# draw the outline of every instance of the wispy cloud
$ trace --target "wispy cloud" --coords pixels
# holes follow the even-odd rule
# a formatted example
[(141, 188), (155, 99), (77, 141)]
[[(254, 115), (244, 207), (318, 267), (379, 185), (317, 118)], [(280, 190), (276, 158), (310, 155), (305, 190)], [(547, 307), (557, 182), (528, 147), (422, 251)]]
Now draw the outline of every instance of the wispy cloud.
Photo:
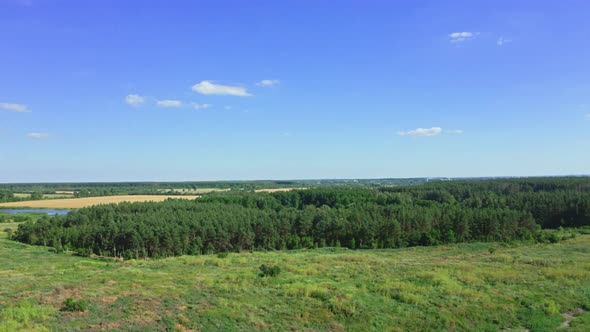
[(475, 32), (471, 32), (465, 31), (463, 32), (454, 32), (449, 34), (451, 44), (452, 43), (461, 43), (472, 39), (476, 37), (479, 33)]
[(13, 103), (0, 103), (0, 110), (10, 111), (15, 112), (31, 112), (31, 111), (26, 105)]
[(448, 134), (463, 134), (464, 132), (463, 130), (457, 129), (455, 130), (445, 130), (445, 133)]
[(512, 41), (513, 40), (509, 39), (503, 37), (499, 37), (497, 41), (497, 45), (499, 46), (503, 46), (505, 44), (512, 42)]
[(191, 105), (194, 109), (198, 109), (197, 110), (210, 108), (212, 105), (204, 103), (205, 104), (200, 104), (192, 102)]
[(183, 105), (182, 101), (178, 100), (160, 100), (155, 104), (159, 107), (172, 108), (179, 108), (183, 106)]
[(29, 133), (27, 136), (30, 138), (37, 139), (41, 139), (49, 137), (49, 135), (50, 134), (46, 133), (32, 132), (34, 133)]
[(585, 118), (590, 119), (590, 113), (587, 113), (585, 116)]
[(266, 80), (262, 80), (255, 84), (258, 86), (267, 87), (271, 87), (279, 84), (281, 82), (278, 80), (274, 80), (264, 79)]
[(129, 105), (136, 107), (142, 105), (145, 101), (145, 97), (135, 94), (130, 94), (125, 97), (125, 102)]
[(230, 86), (218, 84), (215, 84), (210, 81), (202, 81), (196, 84), (192, 88), (192, 90), (198, 93), (206, 95), (227, 95), (244, 97), (247, 96), (251, 96), (251, 94), (247, 92), (246, 88), (237, 86)]
[(430, 128), (419, 128), (412, 130), (406, 131), (402, 131), (398, 132), (398, 135), (403, 136), (413, 136), (417, 137), (422, 136), (434, 136), (438, 135), (442, 132), (442, 128), (438, 127), (434, 127)]

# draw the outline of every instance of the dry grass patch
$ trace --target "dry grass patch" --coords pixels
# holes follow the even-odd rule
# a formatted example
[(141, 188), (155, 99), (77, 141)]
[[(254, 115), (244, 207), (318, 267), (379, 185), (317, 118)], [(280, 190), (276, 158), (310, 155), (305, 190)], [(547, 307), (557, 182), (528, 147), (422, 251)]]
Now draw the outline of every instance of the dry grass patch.
[(273, 188), (271, 189), (256, 189), (255, 192), (265, 192), (269, 193), (278, 192), (283, 192), (297, 190), (303, 190), (308, 188)]

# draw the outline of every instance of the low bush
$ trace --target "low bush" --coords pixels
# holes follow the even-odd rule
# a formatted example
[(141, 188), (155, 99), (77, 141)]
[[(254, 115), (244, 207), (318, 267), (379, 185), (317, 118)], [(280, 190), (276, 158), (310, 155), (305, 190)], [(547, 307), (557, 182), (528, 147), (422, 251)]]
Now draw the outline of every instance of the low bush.
[(281, 271), (280, 267), (276, 265), (268, 265), (264, 264), (259, 267), (261, 271), (259, 274), (260, 277), (274, 277), (279, 275)]
[(82, 312), (87, 310), (87, 305), (86, 301), (82, 300), (78, 300), (78, 301), (71, 299), (73, 298), (68, 298), (64, 303), (61, 309), (60, 308), (61, 311), (72, 312)]

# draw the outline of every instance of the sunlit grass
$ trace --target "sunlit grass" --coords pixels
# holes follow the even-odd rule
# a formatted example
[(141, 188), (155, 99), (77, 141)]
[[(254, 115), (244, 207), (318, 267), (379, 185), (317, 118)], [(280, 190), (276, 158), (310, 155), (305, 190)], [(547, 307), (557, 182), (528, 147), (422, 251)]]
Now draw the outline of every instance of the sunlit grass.
[[(154, 329), (223, 331), (234, 330), (401, 330), (474, 330), (487, 331), (528, 329), (536, 331), (554, 331), (564, 320), (561, 314), (575, 308), (590, 309), (590, 235), (579, 236), (556, 244), (524, 244), (512, 246), (497, 244), (494, 253), (489, 252), (490, 243), (460, 244), (435, 247), (367, 251), (330, 248), (280, 252), (231, 253), (225, 258), (215, 256), (186, 256), (156, 260), (102, 260), (50, 253), (47, 248), (32, 247), (4, 239), (0, 240), (0, 302), (2, 315), (7, 315), (8, 306), (23, 301), (23, 312), (28, 304), (44, 313), (28, 320), (31, 329), (112, 330)], [(89, 305), (85, 313), (57, 312), (67, 298), (87, 301)], [(281, 273), (275, 277), (260, 277), (258, 267), (263, 264), (281, 266)], [(585, 312), (571, 322), (571, 330), (588, 330), (590, 320)], [(21, 318), (10, 318), (11, 324), (25, 324)]]

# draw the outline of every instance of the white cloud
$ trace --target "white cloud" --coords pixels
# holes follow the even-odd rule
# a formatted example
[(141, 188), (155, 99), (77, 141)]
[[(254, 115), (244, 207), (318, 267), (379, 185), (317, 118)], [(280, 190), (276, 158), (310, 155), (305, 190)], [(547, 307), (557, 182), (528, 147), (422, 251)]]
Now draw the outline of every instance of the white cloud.
[(449, 34), (449, 37), (454, 38), (468, 38), (473, 36), (473, 33), (471, 32), (456, 32)]
[(268, 87), (274, 86), (279, 84), (281, 82), (278, 80), (272, 80), (266, 79), (264, 80), (259, 81), (261, 82), (256, 83), (257, 86)]
[(228, 95), (245, 97), (246, 96), (251, 96), (251, 94), (247, 92), (246, 88), (237, 86), (230, 86), (215, 84), (210, 81), (201, 81), (200, 83), (196, 84), (192, 87), (192, 90), (199, 93), (207, 95)]
[(513, 40), (502, 37), (499, 37), (501, 38), (498, 38), (497, 43), (498, 46), (503, 46), (505, 44), (512, 42), (512, 41)]
[(230, 110), (234, 108), (231, 106), (225, 106), (224, 109), (226, 110)]
[(398, 132), (398, 135), (403, 136), (434, 136), (439, 135), (442, 131), (443, 130), (439, 127), (434, 127), (430, 128), (418, 128), (414, 130), (406, 131), (402, 131)]
[(474, 32), (470, 32), (464, 31), (466, 32), (454, 32), (449, 34), (451, 44), (452, 43), (460, 43), (472, 39), (480, 33)]
[(445, 133), (450, 134), (462, 134), (465, 132), (462, 130), (446, 130)]
[(130, 94), (125, 97), (125, 102), (129, 105), (136, 107), (139, 106), (145, 102), (145, 97), (135, 94)]
[(201, 104), (195, 103), (194, 102), (190, 105), (195, 109), (199, 110), (200, 109), (206, 109), (211, 107), (212, 105), (204, 103), (205, 104)]
[(37, 139), (41, 139), (46, 138), (50, 135), (47, 133), (39, 133), (35, 132), (33, 133), (29, 133), (27, 136), (31, 138)]
[(161, 107), (172, 108), (170, 107), (178, 108), (183, 106), (183, 105), (182, 101), (176, 100), (161, 100), (157, 101), (157, 107)]
[(3, 110), (15, 112), (31, 112), (31, 111), (27, 106), (22, 104), (8, 103), (0, 103), (0, 109)]

